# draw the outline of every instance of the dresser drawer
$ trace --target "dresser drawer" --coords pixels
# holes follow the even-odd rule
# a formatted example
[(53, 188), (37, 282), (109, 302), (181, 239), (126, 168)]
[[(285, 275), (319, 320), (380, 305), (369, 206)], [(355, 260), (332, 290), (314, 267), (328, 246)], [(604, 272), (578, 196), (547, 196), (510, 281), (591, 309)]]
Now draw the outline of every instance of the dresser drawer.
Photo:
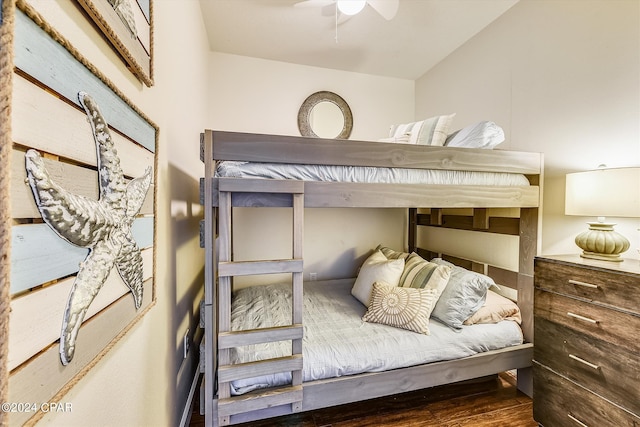
[(600, 306), (539, 289), (535, 289), (534, 315), (538, 318), (546, 319), (600, 340), (622, 347), (635, 354), (640, 353), (640, 339), (638, 339), (638, 331), (640, 331), (640, 316), (633, 315)]
[(616, 263), (608, 262), (609, 269), (599, 268), (595, 266), (573, 264), (537, 258), (535, 262), (535, 288), (541, 288), (568, 295), (582, 298), (591, 301), (616, 307), (640, 314), (640, 281), (637, 274), (633, 274), (625, 271), (615, 271)]
[(640, 371), (640, 359), (634, 354), (619, 347), (588, 336), (582, 333), (547, 320), (543, 318), (535, 317), (534, 360), (541, 364), (632, 412), (640, 414), (640, 388), (638, 382)]
[(629, 427), (637, 427), (640, 423), (640, 418), (620, 408), (595, 394), (547, 369), (534, 361), (533, 365), (534, 381), (534, 402), (533, 411), (534, 419), (545, 427)]

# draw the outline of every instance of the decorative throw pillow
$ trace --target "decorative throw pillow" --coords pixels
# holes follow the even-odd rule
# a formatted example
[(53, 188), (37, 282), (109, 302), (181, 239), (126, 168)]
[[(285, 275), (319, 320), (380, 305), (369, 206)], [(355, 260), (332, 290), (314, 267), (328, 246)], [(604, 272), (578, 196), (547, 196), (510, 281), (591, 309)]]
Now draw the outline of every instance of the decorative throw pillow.
[(521, 314), (518, 305), (511, 300), (490, 290), (487, 293), (486, 300), (483, 306), (469, 318), (464, 321), (464, 325), (469, 325), (485, 323), (497, 323), (503, 320), (512, 320), (521, 325)]
[(505, 139), (504, 130), (494, 122), (487, 121), (483, 121), (463, 128), (453, 133), (446, 138), (444, 145), (451, 147), (482, 148), (491, 149), (503, 142)]
[(410, 254), (406, 252), (396, 251), (390, 248), (386, 247), (382, 245), (378, 245), (376, 249), (374, 250), (378, 251), (380, 251), (384, 254), (387, 259), (406, 259)]
[(434, 289), (426, 289), (404, 288), (381, 282), (374, 282), (369, 308), (363, 317), (364, 321), (383, 324), (412, 331), (423, 334), (429, 335), (429, 318), (438, 296), (438, 291)]
[(410, 143), (410, 136), (407, 134), (403, 135), (401, 135), (396, 137), (382, 138), (381, 138), (376, 141), (380, 142), (389, 143), (395, 143), (406, 144)]
[(451, 270), (450, 266), (436, 264), (425, 260), (415, 253), (411, 253), (405, 261), (403, 272), (400, 278), (398, 286), (408, 288), (434, 289), (438, 291), (439, 297), (446, 288), (450, 278)]
[(413, 144), (424, 145), (443, 146), (447, 137), (450, 126), (455, 114), (436, 116), (424, 120), (405, 124), (391, 125), (389, 137), (393, 138), (397, 138), (403, 135), (409, 135), (408, 143)]
[(368, 307), (374, 282), (379, 281), (383, 281), (392, 285), (397, 286), (399, 280), (404, 268), (404, 259), (388, 260), (381, 251), (375, 251), (362, 265), (351, 291), (352, 295), (356, 298), (363, 304)]
[(462, 328), (463, 322), (480, 309), (485, 302), (488, 289), (495, 284), (492, 278), (485, 275), (461, 268), (439, 258), (431, 259), (432, 263), (443, 265), (447, 265), (451, 267), (451, 275), (448, 283), (441, 295), (431, 315), (452, 328), (458, 329)]

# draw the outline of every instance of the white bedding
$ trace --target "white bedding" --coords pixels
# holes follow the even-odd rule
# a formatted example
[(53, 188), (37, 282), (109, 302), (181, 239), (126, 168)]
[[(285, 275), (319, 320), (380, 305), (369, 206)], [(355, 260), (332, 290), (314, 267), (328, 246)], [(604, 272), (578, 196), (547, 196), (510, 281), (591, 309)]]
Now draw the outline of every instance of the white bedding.
[[(376, 372), (431, 362), (466, 357), (477, 353), (521, 344), (523, 340), (521, 329), (515, 322), (507, 320), (494, 324), (480, 324), (464, 327), (458, 332), (431, 318), (429, 336), (379, 324), (367, 323), (360, 319), (367, 309), (349, 293), (354, 280), (324, 282), (308, 282), (304, 284), (304, 304), (303, 381), (308, 381), (367, 372)], [(234, 293), (232, 305), (232, 330), (250, 329), (291, 324), (291, 301), (290, 284), (257, 286), (241, 289)], [(248, 346), (230, 350), (232, 363), (241, 363), (291, 354), (291, 342), (273, 343)], [(255, 389), (290, 383), (291, 375), (287, 373), (235, 381), (232, 385), (232, 394), (242, 394)]]
[(289, 179), (311, 181), (367, 183), (394, 183), (417, 184), (463, 185), (529, 186), (529, 182), (524, 175), (509, 173), (436, 170), (347, 166), (310, 165), (223, 161), (218, 163), (216, 170), (216, 177), (253, 178)]

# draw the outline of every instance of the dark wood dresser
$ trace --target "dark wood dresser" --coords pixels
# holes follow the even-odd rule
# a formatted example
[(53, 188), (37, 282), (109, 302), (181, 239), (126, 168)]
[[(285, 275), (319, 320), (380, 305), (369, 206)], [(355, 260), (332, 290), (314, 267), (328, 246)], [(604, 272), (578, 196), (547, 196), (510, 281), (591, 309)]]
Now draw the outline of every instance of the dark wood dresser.
[(622, 262), (588, 260), (576, 255), (538, 257), (535, 261), (533, 399), (535, 420), (545, 427), (566, 426), (599, 426), (640, 426), (640, 260), (628, 259)]

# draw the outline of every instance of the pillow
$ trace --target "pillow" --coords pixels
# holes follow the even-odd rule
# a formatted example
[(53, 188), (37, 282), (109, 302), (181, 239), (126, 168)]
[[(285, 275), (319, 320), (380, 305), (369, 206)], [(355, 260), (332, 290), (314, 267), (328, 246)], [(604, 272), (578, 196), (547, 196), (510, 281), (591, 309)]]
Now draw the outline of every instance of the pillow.
[(405, 261), (403, 272), (400, 278), (398, 286), (406, 288), (415, 288), (434, 289), (438, 291), (439, 297), (446, 287), (452, 270), (450, 266), (436, 264), (425, 260), (415, 253), (411, 253)]
[(406, 252), (395, 251), (395, 250), (389, 248), (382, 245), (378, 245), (376, 249), (380, 251), (384, 254), (387, 259), (406, 259), (410, 254)]
[(489, 149), (493, 148), (504, 141), (505, 137), (503, 129), (493, 122), (487, 121), (483, 121), (463, 128), (453, 133), (446, 138), (444, 145), (450, 147), (483, 148)]
[(485, 302), (488, 289), (495, 284), (492, 278), (485, 275), (461, 268), (439, 258), (431, 259), (431, 263), (450, 266), (452, 270), (449, 281), (446, 287), (443, 291), (433, 311), (432, 316), (449, 326), (455, 329), (461, 329), (464, 321), (480, 309)]
[(381, 138), (377, 140), (378, 142), (393, 143), (397, 143), (408, 144), (410, 140), (410, 136), (408, 134), (404, 134), (396, 137), (382, 138)]
[(521, 315), (520, 310), (516, 303), (505, 297), (490, 290), (487, 293), (486, 300), (484, 304), (479, 310), (466, 320), (464, 321), (464, 325), (469, 325), (485, 323), (497, 323), (503, 320), (511, 320), (515, 321), (519, 324), (521, 324)]
[(429, 335), (429, 318), (438, 296), (438, 291), (434, 289), (403, 288), (379, 281), (374, 283), (369, 307), (362, 319), (367, 322), (379, 323), (423, 334)]
[(409, 144), (443, 146), (447, 137), (448, 131), (455, 114), (451, 114), (432, 117), (424, 120), (406, 124), (392, 125), (390, 129), (389, 137), (393, 138), (397, 138), (403, 135), (409, 135)]
[(368, 307), (374, 282), (379, 281), (383, 281), (397, 287), (399, 280), (404, 268), (404, 259), (388, 260), (381, 251), (375, 251), (372, 255), (367, 258), (361, 267), (351, 291), (352, 295), (356, 298), (363, 304)]

